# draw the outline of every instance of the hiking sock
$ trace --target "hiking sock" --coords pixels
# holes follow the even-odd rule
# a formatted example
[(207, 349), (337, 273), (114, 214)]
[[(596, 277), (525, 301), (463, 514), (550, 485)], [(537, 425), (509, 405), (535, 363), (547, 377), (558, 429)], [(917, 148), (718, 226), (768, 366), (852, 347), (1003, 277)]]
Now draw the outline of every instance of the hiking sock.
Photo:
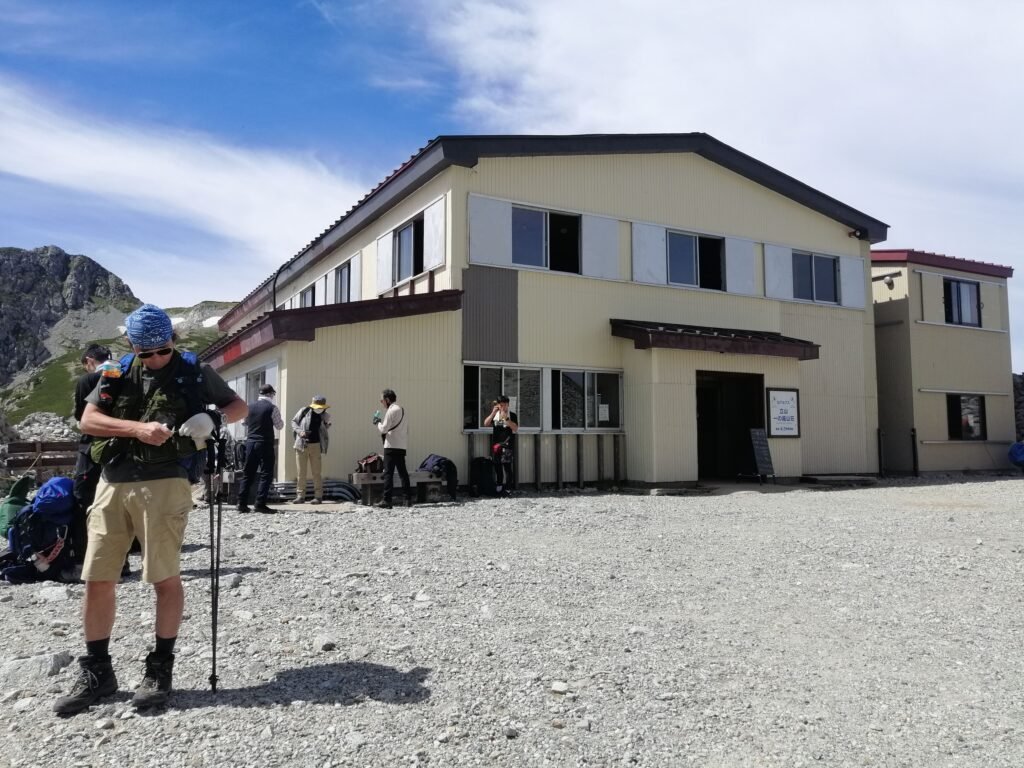
[(110, 659), (109, 650), (110, 637), (104, 639), (91, 641), (86, 642), (87, 655), (93, 659), (100, 661), (107, 661)]
[(177, 637), (165, 638), (161, 638), (158, 634), (155, 638), (156, 642), (154, 652), (154, 657), (161, 660), (167, 659), (173, 655), (174, 648)]

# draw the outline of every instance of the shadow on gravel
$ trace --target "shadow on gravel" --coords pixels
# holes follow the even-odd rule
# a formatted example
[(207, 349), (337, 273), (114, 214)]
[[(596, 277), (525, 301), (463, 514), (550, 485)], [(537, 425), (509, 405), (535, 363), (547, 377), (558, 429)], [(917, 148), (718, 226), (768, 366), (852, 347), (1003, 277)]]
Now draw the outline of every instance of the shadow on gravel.
[(208, 549), (210, 545), (204, 544), (183, 544), (181, 548), (181, 553), (189, 553), (201, 550)]
[[(266, 571), (266, 568), (251, 566), (239, 566), (235, 567), (229, 566), (221, 566), (220, 571), (221, 575), (228, 574), (246, 574)], [(190, 569), (185, 569), (181, 570), (181, 575), (185, 576), (202, 577), (208, 577), (210, 573), (209, 567), (204, 568)]]
[(169, 708), (181, 710), (211, 707), (267, 707), (275, 705), (287, 705), (300, 700), (307, 703), (352, 705), (362, 703), (368, 699), (391, 704), (413, 704), (423, 702), (431, 696), (431, 690), (423, 685), (431, 670), (424, 667), (416, 667), (405, 673), (388, 666), (364, 662), (351, 661), (342, 663), (324, 664), (279, 672), (273, 681), (245, 688), (221, 689), (215, 694), (211, 690), (195, 691), (175, 690)]

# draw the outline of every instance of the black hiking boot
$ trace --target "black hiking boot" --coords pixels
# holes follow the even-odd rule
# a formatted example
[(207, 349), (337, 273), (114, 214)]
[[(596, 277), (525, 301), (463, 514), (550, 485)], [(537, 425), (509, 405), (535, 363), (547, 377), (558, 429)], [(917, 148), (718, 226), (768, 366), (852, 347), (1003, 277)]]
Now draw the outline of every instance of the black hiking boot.
[(174, 660), (173, 654), (163, 659), (158, 658), (155, 653), (149, 653), (145, 661), (145, 674), (131, 701), (132, 706), (138, 709), (166, 705), (172, 685), (172, 676)]
[(257, 502), (253, 508), (254, 512), (266, 514), (275, 514), (279, 511), (275, 508), (273, 508), (264, 503)]
[(249, 513), (251, 510), (247, 504), (243, 503), (239, 503), (237, 506), (237, 511), (240, 513)]
[(110, 658), (101, 661), (89, 656), (81, 656), (78, 661), (80, 667), (79, 674), (69, 695), (59, 698), (54, 704), (53, 709), (57, 714), (66, 715), (76, 714), (86, 709), (100, 698), (116, 693), (118, 686)]

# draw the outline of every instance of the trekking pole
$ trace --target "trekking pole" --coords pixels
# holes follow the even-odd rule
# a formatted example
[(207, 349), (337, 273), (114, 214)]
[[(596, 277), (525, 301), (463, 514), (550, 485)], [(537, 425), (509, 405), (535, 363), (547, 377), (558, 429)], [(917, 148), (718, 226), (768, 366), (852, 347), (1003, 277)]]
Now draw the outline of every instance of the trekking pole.
[(214, 439), (207, 439), (207, 466), (205, 471), (207, 482), (207, 499), (209, 507), (210, 539), (211, 619), (212, 666), (209, 680), (212, 692), (216, 694), (217, 688), (216, 659), (219, 599), (220, 567), (221, 521), (222, 514), (220, 489), (214, 494), (214, 473), (218, 471), (217, 445)]

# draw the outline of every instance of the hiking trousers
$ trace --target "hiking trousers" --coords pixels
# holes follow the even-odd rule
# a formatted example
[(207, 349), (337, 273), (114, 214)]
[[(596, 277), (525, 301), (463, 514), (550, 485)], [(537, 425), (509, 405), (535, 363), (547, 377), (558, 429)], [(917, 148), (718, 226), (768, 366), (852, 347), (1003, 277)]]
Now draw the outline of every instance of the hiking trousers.
[(307, 467), (312, 476), (314, 487), (314, 498), (323, 501), (323, 486), (321, 470), (321, 447), (319, 443), (308, 443), (304, 449), (296, 451), (297, 475), (296, 500), (304, 500), (306, 495)]
[(257, 505), (266, 504), (268, 498), (275, 465), (275, 446), (273, 441), (255, 440), (246, 440), (245, 459), (243, 473), (239, 486), (239, 503), (248, 504), (251, 488), (258, 481), (255, 499)]

